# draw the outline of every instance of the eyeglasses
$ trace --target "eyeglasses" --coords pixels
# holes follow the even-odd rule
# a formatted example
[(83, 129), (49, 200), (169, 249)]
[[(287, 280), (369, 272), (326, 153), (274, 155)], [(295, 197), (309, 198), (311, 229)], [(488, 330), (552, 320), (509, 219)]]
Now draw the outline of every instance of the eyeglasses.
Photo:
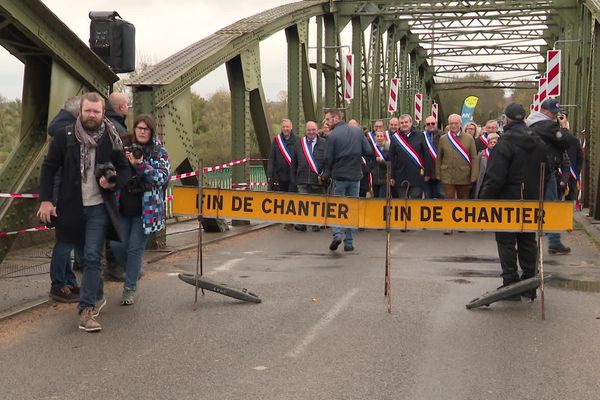
[(151, 130), (151, 129), (147, 127), (143, 127), (137, 126), (134, 128), (139, 131), (150, 132)]
[(436, 125), (436, 123), (434, 122), (430, 123), (426, 123), (427, 126), (434, 125)]

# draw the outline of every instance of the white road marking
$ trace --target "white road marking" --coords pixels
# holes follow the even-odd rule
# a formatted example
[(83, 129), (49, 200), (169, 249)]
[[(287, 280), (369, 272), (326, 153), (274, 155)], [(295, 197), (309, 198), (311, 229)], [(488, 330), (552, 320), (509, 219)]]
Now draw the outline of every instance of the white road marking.
[(210, 274), (215, 274), (213, 273), (228, 271), (238, 263), (244, 260), (243, 258), (236, 258), (238, 259), (233, 259), (229, 260), (221, 265), (217, 267), (213, 270), (206, 273), (207, 275)]
[(257, 366), (252, 368), (255, 370), (260, 371), (266, 370), (268, 368), (265, 366)]
[(391, 254), (395, 254), (400, 248), (404, 246), (405, 243), (403, 242), (399, 242), (401, 243), (397, 243), (393, 248), (392, 247)]
[(177, 276), (180, 274), (178, 273), (167, 273), (167, 276)]
[(300, 356), (306, 349), (316, 338), (321, 331), (346, 307), (352, 298), (352, 297), (356, 295), (360, 289), (358, 288), (353, 288), (332, 307), (327, 314), (326, 314), (312, 327), (301, 341), (295, 346), (293, 350), (288, 353), (288, 357), (296, 358)]

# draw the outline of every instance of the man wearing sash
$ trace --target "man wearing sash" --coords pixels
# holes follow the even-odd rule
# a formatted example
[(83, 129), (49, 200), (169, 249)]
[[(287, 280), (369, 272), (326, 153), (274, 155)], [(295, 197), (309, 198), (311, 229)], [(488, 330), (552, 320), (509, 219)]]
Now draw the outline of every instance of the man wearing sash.
[[(298, 193), (311, 194), (323, 194), (324, 189), (320, 181), (321, 172), (325, 161), (326, 139), (319, 137), (317, 124), (312, 121), (306, 122), (305, 136), (298, 141), (295, 146), (292, 154), (291, 177), (292, 186), (297, 187)], [(300, 231), (306, 231), (306, 225), (296, 225), (295, 228)], [(319, 226), (313, 226), (312, 231), (319, 231)]]
[(444, 194), (441, 181), (439, 179), (435, 174), (435, 166), (439, 145), (439, 140), (442, 134), (437, 127), (436, 117), (430, 116), (425, 119), (425, 128), (424, 137), (432, 167), (432, 175), (429, 180), (424, 183), (424, 195), (426, 199), (435, 198), (439, 199), (444, 198)]
[[(372, 150), (361, 128), (347, 124), (341, 119), (341, 113), (339, 109), (328, 109), (325, 114), (327, 123), (333, 128), (327, 139), (326, 154), (326, 160), (321, 178), (325, 181), (332, 179), (332, 192), (333, 196), (358, 197), (360, 181), (362, 177), (361, 165), (363, 156), (368, 163), (372, 158)], [(332, 227), (333, 240), (328, 248), (333, 251), (337, 250), (342, 241), (342, 228)], [(353, 251), (353, 229), (345, 228), (344, 251)]]
[[(505, 129), (501, 139), (494, 149), (485, 174), (479, 198), (486, 199), (519, 199), (538, 200), (539, 194), (540, 164), (546, 161), (546, 153), (543, 142), (536, 135), (532, 135), (530, 129), (524, 124), (525, 110), (520, 104), (510, 104), (505, 111)], [(496, 238), (499, 257), (502, 270), (503, 287), (508, 286), (536, 275), (537, 263), (536, 232), (496, 232)], [(536, 294), (534, 289), (508, 299), (519, 301), (521, 296), (534, 299)], [(519, 265), (522, 271), (521, 277), (518, 273)]]
[(297, 141), (297, 137), (292, 130), (292, 122), (288, 119), (282, 119), (282, 130), (280, 134), (276, 136), (273, 141), (268, 160), (267, 173), (267, 178), (270, 189), (285, 192), (290, 191), (290, 177), (292, 157), (291, 155)]
[(488, 144), (488, 136), (491, 134), (497, 134), (499, 129), (497, 120), (489, 120), (486, 124), (481, 134), (475, 141), (477, 152), (478, 154), (482, 151), (489, 147)]
[(465, 199), (469, 198), (470, 186), (478, 179), (478, 166), (476, 162), (477, 156), (475, 141), (473, 137), (461, 131), (461, 117), (457, 114), (453, 114), (448, 117), (449, 132), (440, 138), (436, 168), (436, 174), (442, 182), (444, 187), (445, 198), (450, 199)]
[(432, 174), (432, 164), (425, 142), (423, 133), (412, 126), (412, 119), (410, 115), (405, 114), (400, 116), (399, 121), (399, 131), (392, 135), (389, 153), (392, 167), (392, 178), (391, 183), (399, 198), (421, 198), (423, 193), (423, 186)]

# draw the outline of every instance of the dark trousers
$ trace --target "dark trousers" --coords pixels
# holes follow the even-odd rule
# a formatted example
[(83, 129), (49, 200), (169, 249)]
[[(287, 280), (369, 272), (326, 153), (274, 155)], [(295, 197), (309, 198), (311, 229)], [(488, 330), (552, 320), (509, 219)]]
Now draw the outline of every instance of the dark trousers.
[(422, 187), (416, 186), (411, 186), (407, 192), (407, 187), (405, 186), (398, 186), (400, 187), (396, 187), (396, 193), (398, 198), (403, 199), (409, 198), (410, 199), (421, 199), (423, 194), (423, 190)]
[[(503, 281), (505, 285), (517, 282), (523, 279), (531, 278), (536, 275), (537, 248), (536, 243), (535, 233), (500, 232), (496, 232), (496, 237), (498, 252), (501, 264)], [(518, 264), (521, 268), (522, 272), (520, 279), (518, 273)]]

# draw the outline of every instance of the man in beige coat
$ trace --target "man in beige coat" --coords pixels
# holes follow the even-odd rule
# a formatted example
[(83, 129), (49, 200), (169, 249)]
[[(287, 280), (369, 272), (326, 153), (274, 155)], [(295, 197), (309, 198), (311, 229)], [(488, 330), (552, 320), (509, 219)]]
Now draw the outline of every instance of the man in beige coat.
[(477, 154), (475, 142), (472, 136), (461, 132), (461, 118), (458, 114), (453, 114), (448, 117), (449, 132), (441, 137), (439, 143), (438, 156), (436, 164), (436, 175), (442, 182), (446, 199), (468, 199), (470, 190), (473, 183), (477, 181), (479, 173), (479, 167), (477, 161)]

